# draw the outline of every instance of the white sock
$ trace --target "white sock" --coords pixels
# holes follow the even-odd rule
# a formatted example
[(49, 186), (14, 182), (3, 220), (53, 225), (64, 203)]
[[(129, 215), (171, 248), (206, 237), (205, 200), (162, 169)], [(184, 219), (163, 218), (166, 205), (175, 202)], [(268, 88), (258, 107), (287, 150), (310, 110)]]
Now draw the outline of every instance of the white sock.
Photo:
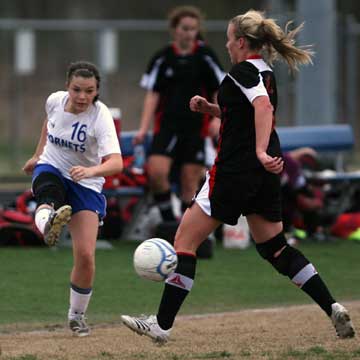
[(80, 314), (84, 314), (86, 311), (92, 294), (91, 290), (90, 293), (86, 294), (82, 294), (76, 291), (72, 288), (70, 288), (70, 306), (68, 316), (70, 320)]
[(45, 226), (49, 219), (50, 214), (52, 213), (53, 209), (51, 208), (44, 207), (37, 211), (36, 210), (35, 218), (35, 222), (36, 226), (41, 233), (44, 234), (44, 232)]

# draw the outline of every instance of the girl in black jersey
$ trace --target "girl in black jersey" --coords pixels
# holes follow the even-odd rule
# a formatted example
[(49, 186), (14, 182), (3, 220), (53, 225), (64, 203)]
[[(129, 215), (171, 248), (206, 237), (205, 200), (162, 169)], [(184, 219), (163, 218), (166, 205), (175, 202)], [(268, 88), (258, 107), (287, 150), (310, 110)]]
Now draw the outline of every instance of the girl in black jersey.
[(197, 8), (189, 6), (174, 8), (169, 17), (171, 33), (174, 40), (155, 54), (149, 63), (146, 73), (142, 76), (141, 84), (147, 91), (145, 98), (140, 128), (134, 139), (135, 144), (142, 143), (153, 118), (155, 119), (153, 141), (150, 156), (148, 162), (148, 171), (150, 186), (156, 203), (159, 207), (163, 220), (168, 221), (175, 221), (170, 201), (171, 195), (169, 176), (171, 166), (174, 161), (180, 166), (180, 180), (182, 208), (186, 209), (195, 193), (205, 172), (204, 165), (205, 161), (204, 142), (207, 135), (210, 116), (192, 112), (189, 108), (189, 101), (197, 93), (212, 101), (224, 75), (216, 55), (204, 42), (198, 40), (202, 15)]
[(300, 251), (288, 245), (284, 235), (281, 216), (279, 175), (283, 168), (279, 141), (275, 128), (275, 113), (277, 104), (275, 80), (271, 69), (263, 59), (270, 63), (278, 56), (284, 60), (293, 71), (298, 65), (311, 62), (311, 51), (295, 47), (293, 37), (301, 30), (302, 25), (289, 32), (285, 32), (271, 19), (264, 18), (261, 13), (253, 10), (230, 20), (227, 32), (227, 47), (233, 66), (222, 82), (219, 90), (218, 101), (219, 105), (209, 103), (204, 97), (196, 96), (191, 99), (190, 106), (193, 111), (221, 117), (221, 123), (218, 156), (193, 204), (184, 214), (175, 238), (175, 246), (178, 256), (178, 266), (174, 273), (167, 278), (158, 314), (141, 319), (122, 315), (122, 322), (136, 332), (149, 336), (155, 341), (163, 343), (168, 340), (175, 317), (192, 286), (195, 275), (196, 259), (196, 250), (203, 240), (221, 223), (235, 224), (241, 214), (245, 215), (258, 252), (265, 259), (280, 273), (290, 278), (292, 282), (309, 295), (325, 312), (330, 317), (339, 338), (353, 337), (355, 332), (347, 310), (340, 304), (335, 301), (313, 265)]

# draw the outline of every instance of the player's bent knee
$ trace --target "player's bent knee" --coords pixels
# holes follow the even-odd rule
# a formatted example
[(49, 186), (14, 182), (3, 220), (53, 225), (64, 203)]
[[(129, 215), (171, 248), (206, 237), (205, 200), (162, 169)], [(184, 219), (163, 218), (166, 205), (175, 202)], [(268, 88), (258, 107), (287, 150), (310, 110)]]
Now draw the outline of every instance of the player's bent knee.
[(49, 172), (43, 172), (36, 177), (33, 183), (32, 187), (35, 198), (38, 205), (46, 204), (53, 205), (55, 209), (57, 209), (65, 204), (66, 192), (64, 185), (60, 178), (54, 174)]
[(264, 243), (256, 244), (256, 248), (258, 252), (261, 256), (262, 257), (267, 260), (270, 261), (275, 257), (275, 254), (285, 247), (287, 245), (287, 241), (282, 231), (278, 234)]
[(300, 251), (292, 247), (287, 244), (286, 239), (283, 233), (278, 234), (278, 235), (264, 243), (256, 245), (257, 250), (262, 257), (270, 262), (277, 271), (283, 275), (293, 278), (300, 271), (307, 265), (309, 264), (309, 262)]

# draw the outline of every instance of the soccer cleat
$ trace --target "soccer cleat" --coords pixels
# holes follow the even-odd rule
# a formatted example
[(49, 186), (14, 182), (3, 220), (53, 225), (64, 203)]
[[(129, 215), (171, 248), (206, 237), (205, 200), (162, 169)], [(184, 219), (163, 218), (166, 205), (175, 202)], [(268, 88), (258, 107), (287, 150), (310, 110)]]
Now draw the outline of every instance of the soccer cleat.
[(165, 330), (161, 329), (157, 321), (157, 317), (154, 315), (138, 317), (134, 317), (123, 315), (121, 317), (122, 322), (129, 328), (135, 332), (140, 335), (145, 335), (149, 337), (156, 343), (160, 345), (165, 344), (168, 340), (170, 335), (171, 329)]
[(83, 337), (88, 336), (90, 332), (88, 325), (87, 325), (85, 316), (82, 313), (68, 319), (69, 326), (74, 336)]
[(343, 339), (346, 338), (350, 338), (354, 337), (355, 333), (355, 331), (349, 315), (347, 309), (346, 311), (345, 307), (338, 303), (333, 303), (332, 306), (332, 310), (331, 319), (335, 328), (338, 337)]
[(50, 247), (56, 245), (59, 239), (62, 230), (65, 225), (70, 221), (72, 212), (72, 208), (68, 205), (64, 205), (55, 211), (53, 211), (49, 218), (49, 219), (45, 226), (44, 235), (44, 240), (46, 244)]

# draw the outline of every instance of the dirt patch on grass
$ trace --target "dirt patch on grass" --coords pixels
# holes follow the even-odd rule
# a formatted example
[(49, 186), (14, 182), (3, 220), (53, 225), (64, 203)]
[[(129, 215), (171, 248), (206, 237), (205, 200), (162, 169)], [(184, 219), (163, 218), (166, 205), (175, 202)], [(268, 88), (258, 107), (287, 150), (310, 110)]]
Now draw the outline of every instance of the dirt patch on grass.
[[(200, 359), (245, 359), (249, 360), (268, 359), (274, 360), (293, 359), (330, 359), (335, 360), (360, 359), (360, 347), (359, 334), (353, 339), (340, 340), (336, 338), (335, 333), (330, 321), (316, 305), (258, 310), (247, 310), (231, 313), (179, 317), (173, 331), (171, 341), (163, 347), (156, 346), (149, 338), (136, 335), (119, 323), (110, 325), (93, 326), (91, 336), (84, 338), (73, 338), (67, 329), (55, 327), (51, 330), (29, 331), (11, 330), (7, 333), (0, 334), (1, 359), (12, 360), (69, 360), (156, 359), (177, 360)], [(355, 327), (360, 330), (360, 302), (351, 302), (346, 304), (351, 314)]]

